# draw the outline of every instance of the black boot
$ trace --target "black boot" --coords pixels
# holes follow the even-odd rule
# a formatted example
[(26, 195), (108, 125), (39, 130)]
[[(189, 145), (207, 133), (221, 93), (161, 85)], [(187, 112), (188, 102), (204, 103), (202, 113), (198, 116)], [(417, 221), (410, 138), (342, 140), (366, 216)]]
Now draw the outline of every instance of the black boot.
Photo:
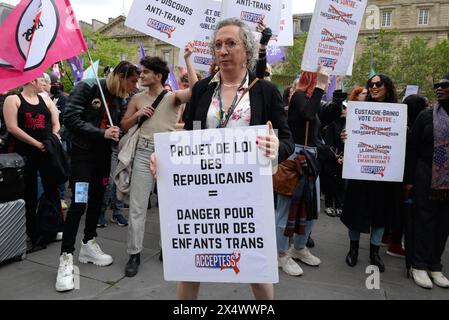
[(138, 274), (138, 270), (140, 263), (140, 253), (137, 254), (131, 255), (130, 254), (130, 258), (125, 268), (125, 273), (126, 277), (133, 277)]
[(385, 267), (384, 263), (381, 258), (379, 254), (379, 248), (381, 247), (371, 244), (370, 247), (370, 260), (372, 265), (378, 266), (379, 270), (381, 273), (385, 272)]
[(350, 244), (350, 250), (346, 258), (346, 262), (348, 265), (349, 266), (353, 267), (357, 264), (358, 256), (359, 245), (359, 241), (351, 241)]

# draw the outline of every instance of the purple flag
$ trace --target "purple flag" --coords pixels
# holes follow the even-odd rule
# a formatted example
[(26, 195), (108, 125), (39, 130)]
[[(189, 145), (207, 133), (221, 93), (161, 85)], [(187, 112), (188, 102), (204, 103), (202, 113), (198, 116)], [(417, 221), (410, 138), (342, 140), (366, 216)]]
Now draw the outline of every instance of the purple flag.
[(170, 86), (174, 92), (175, 91), (179, 90), (179, 87), (175, 76), (173, 71), (173, 67), (170, 67), (170, 72), (168, 78), (166, 82), (166, 84), (170, 85)]
[(333, 94), (336, 89), (336, 76), (330, 74), (329, 79), (330, 80), (327, 92), (323, 97), (323, 101), (327, 101), (325, 102), (332, 100)]
[(83, 79), (83, 75), (84, 69), (83, 71), (84, 59), (84, 54), (83, 54), (81, 59), (79, 59), (77, 55), (69, 59), (66, 60), (69, 65), (74, 78), (74, 82), (75, 84)]
[(269, 45), (267, 48), (267, 62), (271, 65), (281, 62), (285, 59), (285, 48), (274, 45)]
[(138, 50), (139, 56), (139, 63), (141, 59), (145, 57), (146, 57), (145, 49), (144, 49), (143, 45), (141, 45)]

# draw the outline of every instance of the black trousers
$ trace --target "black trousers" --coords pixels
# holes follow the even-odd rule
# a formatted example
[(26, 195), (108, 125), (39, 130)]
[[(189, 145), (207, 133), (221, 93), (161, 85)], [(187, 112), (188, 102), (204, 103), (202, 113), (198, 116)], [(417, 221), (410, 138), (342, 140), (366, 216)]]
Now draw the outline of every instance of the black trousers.
[[(87, 151), (72, 145), (71, 156), (71, 175), (70, 182), (72, 193), (71, 205), (68, 211), (64, 227), (64, 234), (61, 249), (61, 253), (73, 253), (75, 250), (75, 244), (81, 218), (87, 209), (84, 233), (84, 242), (91, 240), (97, 236), (96, 230), (104, 195), (105, 190), (109, 180), (111, 157), (111, 150), (103, 147), (93, 151)], [(83, 198), (83, 186), (88, 186), (87, 202), (76, 198)]]
[(32, 240), (33, 245), (37, 243), (41, 236), (39, 233), (37, 217), (36, 213), (38, 200), (37, 197), (38, 188), (37, 183), (37, 173), (40, 172), (41, 179), (45, 194), (50, 198), (60, 202), (58, 188), (57, 184), (52, 181), (51, 175), (48, 171), (43, 169), (44, 165), (44, 156), (38, 149), (20, 154), (25, 158), (26, 164), (24, 170), (24, 181), (25, 185), (24, 196), (26, 204), (25, 206), (26, 210), (26, 230), (28, 237)]

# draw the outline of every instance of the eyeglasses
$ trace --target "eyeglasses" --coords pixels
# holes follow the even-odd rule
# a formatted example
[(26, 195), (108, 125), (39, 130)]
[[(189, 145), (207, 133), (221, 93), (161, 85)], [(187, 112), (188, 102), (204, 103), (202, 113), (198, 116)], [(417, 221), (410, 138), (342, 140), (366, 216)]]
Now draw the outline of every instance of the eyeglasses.
[(378, 82), (370, 82), (368, 86), (370, 88), (374, 88), (375, 85), (378, 88), (380, 88), (385, 84), (381, 81), (376, 81)]
[(449, 82), (438, 82), (440, 83), (435, 83), (433, 86), (434, 90), (438, 90), (439, 88), (444, 89), (445, 89), (449, 88)]
[(226, 50), (229, 51), (233, 49), (239, 45), (239, 43), (234, 41), (228, 41), (224, 43), (216, 42), (218, 43), (215, 43), (214, 47), (216, 51), (220, 51), (224, 46)]

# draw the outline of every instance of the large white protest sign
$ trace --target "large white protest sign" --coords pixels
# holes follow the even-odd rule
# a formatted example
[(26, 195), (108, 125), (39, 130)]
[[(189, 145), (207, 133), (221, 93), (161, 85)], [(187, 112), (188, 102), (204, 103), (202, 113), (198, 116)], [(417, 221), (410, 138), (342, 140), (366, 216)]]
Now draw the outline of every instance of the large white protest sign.
[(317, 1), (302, 62), (302, 70), (315, 72), (321, 63), (326, 67), (330, 74), (339, 75), (345, 75), (348, 71), (355, 48), (358, 35), (367, 3), (367, 0), (323, 0)]
[(181, 1), (177, 0), (134, 0), (126, 20), (125, 25), (155, 38), (173, 45), (183, 50), (189, 39), (187, 35), (192, 33), (196, 28), (198, 20), (203, 12), (203, 5), (202, 1), (185, 0)]
[[(278, 46), (294, 46), (293, 20), (292, 5), (292, 0), (283, 0), (282, 2), (283, 4), (281, 13), (280, 30), (278, 35), (274, 40), (274, 44)], [(271, 28), (269, 25), (266, 26)]]
[(343, 179), (378, 181), (402, 182), (404, 172), (407, 122), (407, 106), (402, 104), (395, 104), (368, 102), (349, 102), (346, 127), (348, 134), (348, 138), (345, 144), (345, 151), (343, 173)]
[(235, 17), (240, 19), (251, 27), (252, 31), (256, 31), (259, 23), (262, 19), (272, 30), (274, 35), (278, 35), (280, 30), (280, 25), (282, 5), (282, 1), (262, 0), (223, 0), (221, 9), (222, 13), (222, 19)]
[[(194, 52), (191, 57), (194, 67), (198, 70), (209, 71), (211, 66), (213, 63), (210, 46), (215, 28), (220, 19), (221, 9), (221, 2), (213, 0), (202, 0), (202, 6), (203, 10), (200, 20), (197, 20), (195, 32), (186, 35), (187, 40), (194, 42)], [(185, 67), (184, 52), (180, 50), (179, 61), (179, 65)]]
[(278, 283), (277, 254), (275, 232), (274, 207), (272, 189), (271, 163), (258, 149), (256, 144), (257, 136), (268, 133), (267, 126), (230, 129), (199, 130), (188, 132), (162, 133), (155, 135), (155, 152), (157, 156), (158, 180), (158, 192), (165, 281), (195, 281), (237, 283)]

